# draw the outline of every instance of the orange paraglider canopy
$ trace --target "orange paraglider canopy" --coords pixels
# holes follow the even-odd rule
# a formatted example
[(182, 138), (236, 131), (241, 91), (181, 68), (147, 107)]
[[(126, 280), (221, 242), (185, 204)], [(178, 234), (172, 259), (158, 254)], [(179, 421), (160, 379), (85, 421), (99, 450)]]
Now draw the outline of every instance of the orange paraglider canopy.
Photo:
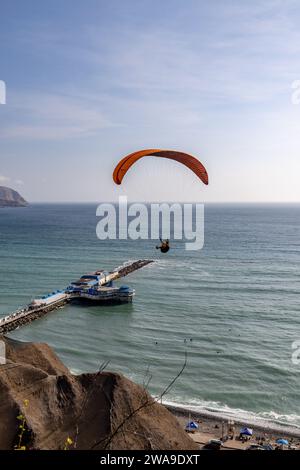
[(208, 185), (208, 174), (205, 168), (201, 162), (193, 156), (183, 152), (175, 151), (171, 150), (150, 149), (142, 150), (130, 154), (123, 158), (117, 165), (114, 170), (113, 175), (113, 179), (116, 184), (121, 185), (123, 178), (131, 166), (137, 161), (142, 158), (146, 156), (150, 156), (166, 158), (177, 161), (181, 163), (187, 167), (195, 173), (205, 185)]

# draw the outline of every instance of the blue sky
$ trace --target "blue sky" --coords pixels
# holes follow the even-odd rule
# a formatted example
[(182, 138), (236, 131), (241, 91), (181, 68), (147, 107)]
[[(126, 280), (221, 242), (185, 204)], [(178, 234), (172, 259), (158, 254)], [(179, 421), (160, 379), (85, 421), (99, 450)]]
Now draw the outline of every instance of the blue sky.
[[(7, 83), (7, 105), (0, 105), (0, 184), (16, 188), (30, 201), (93, 201), (114, 200), (125, 193), (131, 200), (232, 201), (300, 201), (300, 105), (292, 104), (292, 83), (300, 78), (300, 5), (298, 1), (262, 0), (258, 1), (144, 0), (50, 0), (1, 0), (0, 55), (0, 79)], [(138, 149), (155, 147), (183, 150), (198, 156), (207, 168), (210, 178), (210, 187), (204, 187), (191, 172), (174, 162), (149, 158), (139, 162), (127, 175), (122, 186), (118, 187), (112, 183), (111, 174), (115, 164), (124, 155)]]

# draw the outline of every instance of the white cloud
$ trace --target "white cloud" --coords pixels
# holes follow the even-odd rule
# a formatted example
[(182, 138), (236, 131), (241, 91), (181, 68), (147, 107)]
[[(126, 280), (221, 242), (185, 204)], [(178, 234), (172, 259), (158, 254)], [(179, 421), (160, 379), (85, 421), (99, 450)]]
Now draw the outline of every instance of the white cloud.
[[(40, 183), (39, 192), (47, 191), (41, 179), (45, 163), (38, 164), (44, 149), (49, 161), (59, 153), (62, 162), (83, 154), (90, 164), (72, 168), (74, 198), (78, 198), (78, 186), (82, 187), (82, 197), (91, 200), (99, 191), (99, 182), (110, 181), (112, 162), (125, 153), (140, 147), (169, 147), (186, 150), (199, 156), (208, 167), (211, 183), (208, 189), (196, 184), (192, 175), (167, 162), (160, 162), (154, 180), (146, 173), (156, 171), (155, 162), (147, 161), (140, 165), (139, 172), (143, 185), (139, 183), (134, 170), (126, 177), (127, 186), (132, 200), (160, 198), (197, 199), (205, 196), (209, 200), (262, 200), (267, 199), (300, 200), (300, 187), (298, 183), (300, 144), (298, 136), (300, 127), (300, 107), (291, 107), (291, 83), (299, 78), (300, 34), (298, 24), (297, 0), (270, 0), (247, 2), (233, 1), (207, 3), (190, 0), (191, 8), (183, 4), (171, 9), (169, 15), (164, 15), (163, 2), (159, 8), (162, 12), (157, 19), (145, 15), (145, 1), (142, 10), (143, 18), (131, 15), (130, 6), (126, 5), (128, 21), (123, 21), (116, 10), (113, 20), (96, 23), (81, 21), (75, 35), (74, 30), (40, 22), (17, 34), (20, 47), (25, 48), (36, 64), (44, 64), (49, 73), (49, 91), (29, 93), (10, 91), (10, 104), (0, 111), (11, 113), (10, 120), (2, 120), (0, 127), (0, 138), (60, 141), (53, 151), (52, 145), (22, 145), (18, 159), (35, 161), (33, 176), (21, 170), (32, 191)], [(70, 168), (58, 173), (49, 163), (49, 181), (65, 178)], [(67, 188), (61, 183), (61, 195), (57, 196), (57, 187), (52, 185), (51, 197), (64, 197)], [(97, 135), (98, 139), (88, 139), (78, 146), (79, 139)], [(107, 187), (106, 195), (116, 194), (116, 188)], [(76, 140), (70, 145), (62, 146), (65, 139)], [(174, 169), (173, 180), (164, 176)], [(11, 167), (5, 166), (5, 173), (13, 174)], [(39, 172), (38, 184), (35, 176)]]
[(3, 184), (7, 183), (11, 181), (11, 178), (3, 175), (0, 175), (0, 183)]
[[(290, 83), (298, 72), (298, 57), (300, 50), (300, 35), (297, 22), (289, 10), (295, 3), (291, 1), (286, 1), (287, 8), (283, 8), (283, 1), (272, 0), (263, 2), (251, 2), (251, 5), (229, 2), (230, 4), (207, 7), (194, 1), (189, 14), (182, 8), (175, 9), (169, 19), (154, 23), (150, 21), (141, 27), (133, 28), (131, 22), (120, 24), (116, 21), (117, 36), (114, 30), (109, 31), (103, 23), (100, 28), (86, 27), (79, 31), (80, 40), (76, 44), (76, 39), (65, 31), (36, 27), (27, 32), (20, 33), (19, 41), (31, 47), (36, 55), (47, 53), (57, 59), (76, 64), (89, 72), (85, 83), (93, 85), (93, 92), (100, 93), (122, 90), (144, 102), (148, 99), (164, 99), (179, 105), (183, 102), (202, 101), (211, 104), (264, 103), (273, 99), (285, 91), (285, 83)], [(199, 17), (199, 25), (191, 24)], [(184, 24), (183, 12), (187, 18)], [(206, 14), (207, 25), (203, 20)]]
[(72, 96), (64, 94), (38, 93), (27, 94), (14, 92), (11, 90), (11, 109), (15, 114), (15, 118), (12, 125), (4, 124), (0, 130), (0, 138), (15, 138), (39, 140), (51, 139), (52, 140), (61, 140), (70, 138), (83, 137), (93, 135), (103, 129), (114, 126), (109, 119), (105, 117), (98, 104), (97, 106), (90, 100), (80, 97)]

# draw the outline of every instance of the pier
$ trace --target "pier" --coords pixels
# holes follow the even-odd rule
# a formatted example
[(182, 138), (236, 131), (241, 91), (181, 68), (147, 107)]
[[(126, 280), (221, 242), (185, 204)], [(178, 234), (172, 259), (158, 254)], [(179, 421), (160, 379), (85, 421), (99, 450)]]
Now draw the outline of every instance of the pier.
[[(74, 284), (78, 284), (78, 281), (64, 290), (54, 292), (46, 296), (34, 300), (28, 305), (0, 319), (0, 334), (5, 334), (33, 321), (43, 317), (48, 313), (59, 308), (61, 308), (67, 303), (75, 299), (83, 297), (82, 289), (74, 290)], [(108, 272), (101, 270), (96, 271), (79, 279), (84, 279), (97, 278), (97, 283), (98, 293), (105, 289), (105, 300), (107, 297), (107, 290), (113, 281), (124, 277), (154, 262), (151, 260), (137, 260), (120, 266), (112, 271)], [(115, 292), (115, 289), (111, 288), (112, 292)], [(87, 294), (88, 298), (92, 296)]]

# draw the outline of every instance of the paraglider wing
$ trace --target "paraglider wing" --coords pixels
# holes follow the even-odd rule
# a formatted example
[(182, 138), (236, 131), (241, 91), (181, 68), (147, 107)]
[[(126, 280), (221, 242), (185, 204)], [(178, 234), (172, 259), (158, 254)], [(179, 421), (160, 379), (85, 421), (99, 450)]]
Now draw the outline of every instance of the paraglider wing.
[(208, 185), (208, 176), (207, 172), (205, 168), (200, 161), (191, 155), (186, 153), (177, 151), (170, 150), (150, 149), (146, 149), (148, 150), (143, 150), (132, 153), (123, 158), (117, 165), (113, 173), (113, 179), (116, 184), (121, 185), (123, 178), (131, 166), (137, 162), (140, 159), (146, 156), (152, 156), (171, 159), (183, 164), (195, 173), (200, 179), (204, 184)]

